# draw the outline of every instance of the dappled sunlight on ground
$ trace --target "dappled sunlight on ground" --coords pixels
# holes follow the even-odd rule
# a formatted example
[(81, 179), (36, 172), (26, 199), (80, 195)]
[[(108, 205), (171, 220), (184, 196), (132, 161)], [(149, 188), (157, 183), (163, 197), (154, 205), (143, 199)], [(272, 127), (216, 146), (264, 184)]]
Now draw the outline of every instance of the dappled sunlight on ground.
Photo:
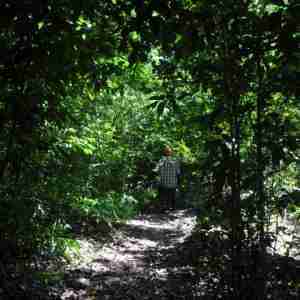
[[(192, 211), (186, 210), (178, 210), (163, 214), (141, 215), (123, 224), (118, 230), (110, 243), (104, 244), (92, 238), (88, 239), (80, 238), (79, 242), (80, 246), (80, 250), (77, 256), (69, 266), (67, 270), (66, 283), (65, 289), (60, 294), (60, 299), (68, 300), (73, 299), (119, 299), (114, 296), (110, 296), (110, 293), (119, 294), (113, 289), (127, 285), (133, 289), (131, 293), (135, 294), (134, 287), (138, 283), (149, 285), (149, 290), (145, 291), (146, 295), (140, 295), (141, 299), (152, 299), (151, 292), (154, 296), (156, 292), (156, 286), (152, 286), (154, 281), (163, 287), (163, 282), (169, 281), (169, 272), (178, 272), (178, 267), (172, 269), (170, 266), (166, 266), (163, 262), (172, 251), (189, 236), (196, 223), (196, 216)], [(162, 299), (166, 299), (161, 295)]]
[[(90, 262), (96, 262), (98, 271), (101, 264), (104, 270), (109, 263), (111, 268), (114, 265), (130, 263), (141, 264), (137, 260), (143, 260), (146, 251), (158, 247), (172, 247), (176, 243), (183, 241), (190, 233), (196, 222), (196, 217), (187, 211), (176, 211), (169, 214), (140, 216), (127, 222), (117, 234), (113, 241), (108, 245), (103, 245), (94, 240), (79, 240), (81, 248), (78, 256), (79, 260), (77, 261), (76, 266)], [(89, 262), (89, 255), (92, 260)], [(97, 259), (94, 258), (96, 253)]]
[[(92, 226), (91, 234), (84, 235), (81, 231), (77, 236), (80, 246), (80, 250), (67, 265), (59, 266), (57, 271), (63, 275), (60, 281), (52, 284), (50, 288), (54, 296), (50, 300), (100, 300), (104, 299), (137, 300), (199, 299), (203, 300), (212, 299), (232, 299), (230, 284), (231, 276), (230, 246), (228, 235), (219, 227), (214, 227), (210, 229), (196, 229), (196, 210), (177, 210), (164, 213), (140, 215), (124, 224), (119, 224), (108, 240), (104, 241), (103, 236), (96, 226)], [(297, 299), (296, 280), (300, 266), (290, 258), (275, 254), (266, 256), (265, 263), (266, 295), (272, 295), (271, 300), (283, 299)], [(249, 292), (249, 288), (256, 285), (259, 272), (253, 271), (253, 256), (248, 256), (246, 250), (241, 258), (245, 269), (243, 284), (243, 291)]]

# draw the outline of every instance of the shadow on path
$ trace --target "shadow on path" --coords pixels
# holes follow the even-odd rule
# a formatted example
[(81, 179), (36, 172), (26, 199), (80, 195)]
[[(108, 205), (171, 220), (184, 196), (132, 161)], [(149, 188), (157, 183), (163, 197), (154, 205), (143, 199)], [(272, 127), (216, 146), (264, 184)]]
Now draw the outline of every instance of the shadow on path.
[[(216, 228), (209, 230), (199, 230), (192, 232), (196, 224), (196, 212), (192, 210), (179, 210), (161, 214), (142, 215), (119, 226), (111, 240), (103, 245), (101, 238), (97, 240), (97, 234), (86, 236), (81, 235), (79, 240), (81, 247), (79, 259), (65, 270), (63, 278), (58, 284), (52, 286), (53, 300), (108, 300), (112, 299), (135, 300), (160, 299), (213, 300), (217, 299), (232, 300), (229, 282), (231, 275), (231, 264), (228, 252), (228, 239), (224, 238), (224, 232)], [(265, 258), (266, 269), (264, 273), (266, 299), (277, 300), (298, 300), (300, 283), (300, 266), (298, 262), (288, 257), (268, 254)], [(260, 270), (253, 270), (254, 262), (253, 257), (248, 256), (245, 250), (242, 266), (241, 273), (244, 278), (241, 289), (245, 292), (240, 300), (253, 300), (253, 292), (260, 277)]]
[(74, 265), (69, 267), (65, 274), (60, 287), (56, 289), (57, 299), (69, 300), (74, 299), (123, 299), (183, 299), (180, 294), (184, 293), (186, 299), (187, 291), (191, 290), (192, 278), (194, 273), (191, 267), (177, 267), (170, 265), (170, 257), (177, 261), (180, 259), (176, 250), (191, 233), (196, 221), (196, 214), (191, 210), (179, 210), (160, 214), (142, 215), (120, 226), (111, 242), (105, 245), (98, 243), (96, 239), (81, 240), (81, 259)]

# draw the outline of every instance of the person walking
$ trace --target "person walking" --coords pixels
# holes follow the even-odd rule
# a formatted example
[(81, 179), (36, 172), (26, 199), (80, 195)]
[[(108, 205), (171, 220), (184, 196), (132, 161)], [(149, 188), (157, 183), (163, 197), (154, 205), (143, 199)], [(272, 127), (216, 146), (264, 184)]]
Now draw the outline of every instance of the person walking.
[(163, 151), (163, 156), (160, 160), (158, 164), (159, 182), (158, 195), (159, 193), (159, 200), (163, 210), (168, 209), (175, 209), (176, 190), (179, 186), (180, 172), (180, 166), (178, 161), (172, 157), (173, 151), (169, 146), (166, 146)]

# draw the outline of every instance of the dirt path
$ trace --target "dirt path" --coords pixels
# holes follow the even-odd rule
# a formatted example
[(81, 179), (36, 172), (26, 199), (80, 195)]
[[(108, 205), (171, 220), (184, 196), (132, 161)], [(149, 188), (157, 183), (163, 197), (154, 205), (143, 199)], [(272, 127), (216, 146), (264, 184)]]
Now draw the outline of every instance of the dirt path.
[(128, 222), (117, 231), (111, 242), (103, 246), (103, 243), (91, 238), (78, 240), (81, 246), (79, 259), (65, 270), (64, 279), (56, 289), (55, 293), (58, 299), (66, 300), (83, 299), (87, 300), (102, 299), (180, 299), (181, 289), (187, 290), (190, 282), (184, 282), (186, 277), (192, 275), (193, 270), (188, 267), (177, 268), (174, 262), (180, 260), (177, 250), (180, 245), (190, 234), (196, 222), (196, 218), (192, 211), (182, 210), (163, 214), (143, 215)]
[[(137, 217), (118, 227), (108, 242), (103, 243), (103, 234), (94, 225), (90, 226), (91, 232), (82, 232), (77, 236), (80, 246), (79, 255), (68, 264), (49, 271), (47, 267), (47, 273), (58, 274), (56, 282), (46, 282), (48, 294), (51, 300), (100, 300), (129, 299), (134, 300), (195, 299), (231, 299), (230, 291), (225, 289), (230, 281), (230, 263), (226, 249), (226, 240), (219, 239), (218, 228), (213, 229), (191, 236), (192, 231), (196, 224), (196, 216), (194, 210), (179, 210), (168, 213), (144, 215)], [(268, 279), (268, 288), (266, 293), (273, 299), (298, 299), (298, 278), (299, 265), (297, 260), (274, 253), (265, 258), (267, 263), (265, 273)], [(253, 277), (245, 281), (245, 286), (252, 285), (256, 278), (254, 273)], [(247, 272), (252, 270), (250, 263)], [(36, 299), (47, 299), (42, 297)], [(288, 268), (288, 272), (284, 271)]]

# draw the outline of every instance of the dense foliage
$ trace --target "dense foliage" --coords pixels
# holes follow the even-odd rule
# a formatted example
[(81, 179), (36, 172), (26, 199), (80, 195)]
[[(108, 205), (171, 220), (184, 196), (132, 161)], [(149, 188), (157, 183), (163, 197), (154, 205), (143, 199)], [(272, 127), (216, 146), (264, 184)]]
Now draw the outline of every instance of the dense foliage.
[[(171, 144), (181, 161), (183, 170), (182, 189), (189, 204), (201, 208), (199, 224), (206, 229), (219, 224), (231, 233), (233, 271), (240, 271), (239, 258), (245, 246), (266, 248), (266, 225), (271, 215), (288, 207), (299, 216), (299, 146), (300, 121), (299, 88), (300, 61), (299, 56), (299, 4), (295, 1), (274, 1), (268, 0), (250, 1), (187, 1), (124, 1), (42, 1), (37, 5), (36, 1), (21, 1), (7, 0), (0, 3), (0, 55), (0, 251), (1, 265), (15, 263), (16, 258), (28, 261), (34, 254), (62, 250), (73, 244), (67, 234), (75, 223), (91, 218), (99, 222), (111, 222), (127, 218), (144, 209), (149, 200), (155, 201), (155, 189), (144, 189), (145, 183), (156, 180), (155, 165), (165, 144)], [(238, 275), (232, 280), (236, 291), (241, 279)], [(237, 290), (233, 297), (240, 298)]]

